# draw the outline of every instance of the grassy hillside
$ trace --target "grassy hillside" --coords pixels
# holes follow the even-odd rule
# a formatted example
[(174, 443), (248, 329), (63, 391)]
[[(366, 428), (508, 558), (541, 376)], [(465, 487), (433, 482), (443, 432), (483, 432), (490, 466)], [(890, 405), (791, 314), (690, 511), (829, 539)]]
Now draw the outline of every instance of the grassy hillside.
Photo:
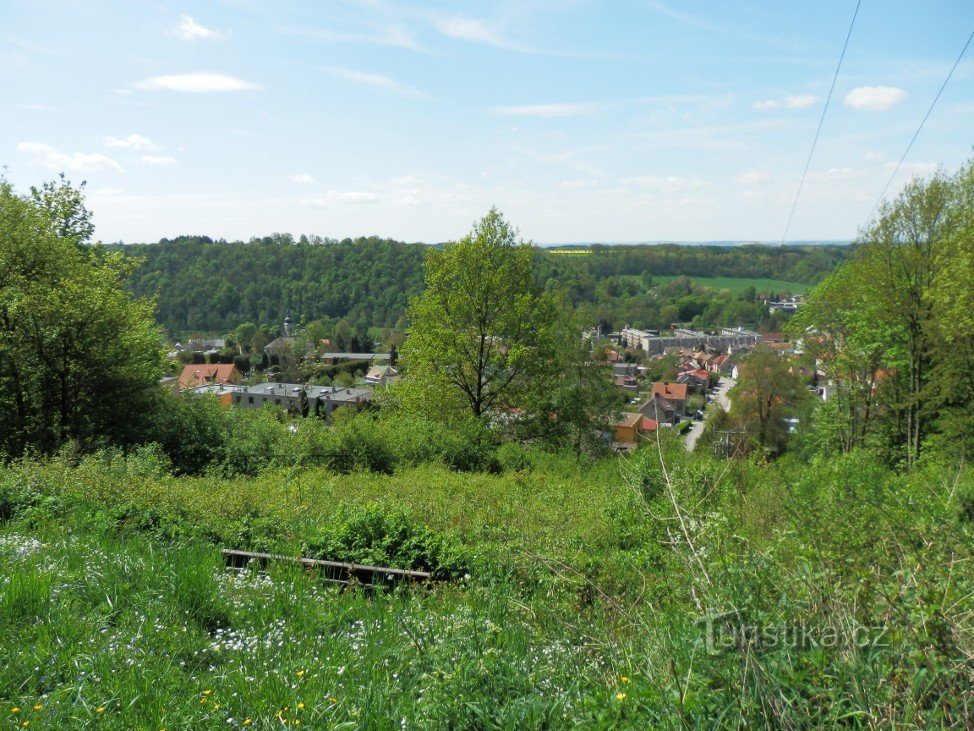
[[(793, 294), (804, 294), (812, 285), (804, 283), (764, 278), (707, 277), (693, 276), (690, 279), (701, 287), (709, 287), (719, 291), (725, 289), (736, 295), (740, 294), (752, 286), (759, 293), (778, 293), (789, 292)], [(653, 276), (653, 281), (661, 284), (672, 281), (678, 277), (671, 275)]]
[[(963, 727), (974, 670), (969, 596), (974, 587), (970, 506), (974, 483), (962, 474), (941, 494), (934, 471), (897, 476), (862, 453), (809, 463), (729, 464), (679, 449), (665, 450), (666, 473), (655, 451), (593, 464), (539, 455), (500, 474), (463, 474), (439, 465), (403, 466), (391, 474), (336, 474), (321, 468), (272, 470), (253, 478), (171, 478), (149, 450), (125, 457), (110, 453), (74, 460), (14, 463), (0, 470), (0, 625), (0, 699), (9, 726), (40, 728), (391, 728), (674, 728), (755, 725), (765, 727)], [(429, 588), (370, 594), (332, 589), (286, 567), (234, 577), (223, 571), (217, 549), (225, 545), (431, 569), (445, 580)]]

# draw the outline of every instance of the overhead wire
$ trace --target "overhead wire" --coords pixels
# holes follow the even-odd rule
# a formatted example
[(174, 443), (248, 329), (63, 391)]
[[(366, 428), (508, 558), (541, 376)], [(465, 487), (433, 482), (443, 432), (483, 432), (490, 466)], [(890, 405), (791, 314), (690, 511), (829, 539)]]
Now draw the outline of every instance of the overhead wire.
[(974, 31), (972, 31), (944, 81), (933, 100), (917, 129), (895, 167), (866, 219), (867, 223), (870, 221), (884, 198), (889, 188), (919, 135), (964, 55), (974, 39)]
[(861, 0), (857, 0), (856, 6), (834, 74), (832, 81), (812, 143), (804, 169), (781, 241), (782, 246), (785, 243), (797, 206), (818, 140), (823, 126), (826, 115), (836, 84), (837, 80), (861, 4)]

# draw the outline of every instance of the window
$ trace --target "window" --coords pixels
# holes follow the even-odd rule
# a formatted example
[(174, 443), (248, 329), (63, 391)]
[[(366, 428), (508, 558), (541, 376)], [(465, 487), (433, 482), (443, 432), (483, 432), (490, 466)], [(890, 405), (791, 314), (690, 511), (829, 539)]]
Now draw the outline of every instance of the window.
[(254, 402), (254, 398), (255, 397), (252, 396), (248, 397), (248, 402), (249, 404), (253, 404)]

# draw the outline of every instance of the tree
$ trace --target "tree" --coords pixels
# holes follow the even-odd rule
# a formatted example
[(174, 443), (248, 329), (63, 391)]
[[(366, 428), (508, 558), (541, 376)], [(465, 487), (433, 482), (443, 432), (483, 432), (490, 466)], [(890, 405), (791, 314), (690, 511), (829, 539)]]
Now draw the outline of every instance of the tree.
[[(439, 250), (429, 250), (424, 267), (426, 291), (411, 302), (408, 314), (411, 330), (400, 351), (405, 377), (400, 384), (400, 395), (414, 404), (433, 405), (438, 410), (459, 408), (479, 419), (490, 417), (497, 423), (528, 425), (541, 438), (572, 412), (576, 421), (581, 413), (590, 421), (595, 415), (586, 406), (591, 389), (579, 386), (599, 369), (581, 350), (581, 337), (556, 291), (543, 291), (536, 283), (533, 268), (533, 246), (521, 240), (499, 211), (492, 209), (466, 237)], [(551, 422), (543, 429), (538, 425)]]
[(159, 394), (157, 383), (163, 364), (160, 333), (154, 321), (152, 301), (133, 298), (122, 286), (139, 262), (97, 246), (84, 246), (89, 217), (80, 194), (62, 179), (61, 185), (50, 184), (28, 196), (17, 195), (10, 184), (0, 179), (0, 451), (13, 456), (30, 449), (50, 453), (68, 440), (76, 440), (83, 448), (107, 442), (124, 443), (140, 439)]
[(738, 382), (734, 389), (731, 416), (739, 418), (747, 430), (760, 445), (775, 453), (782, 451), (787, 437), (787, 430), (784, 419), (793, 413), (803, 395), (801, 379), (793, 373), (789, 361), (769, 348), (756, 348), (740, 364)]

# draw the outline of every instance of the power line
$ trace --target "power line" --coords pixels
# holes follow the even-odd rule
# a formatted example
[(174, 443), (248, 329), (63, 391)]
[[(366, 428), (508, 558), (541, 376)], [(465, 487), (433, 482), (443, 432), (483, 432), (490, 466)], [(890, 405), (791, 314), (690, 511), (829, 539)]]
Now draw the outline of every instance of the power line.
[(954, 63), (917, 129), (891, 174), (866, 220), (867, 224), (872, 218), (876, 210), (882, 201), (892, 182), (906, 158), (947, 85), (960, 62), (974, 38), (974, 32), (972, 32)]
[(838, 62), (828, 94), (809, 153), (796, 195), (792, 206), (781, 242), (782, 246), (784, 244), (798, 203), (814, 152), (823, 124), (849, 42), (862, 0), (858, 0)]

